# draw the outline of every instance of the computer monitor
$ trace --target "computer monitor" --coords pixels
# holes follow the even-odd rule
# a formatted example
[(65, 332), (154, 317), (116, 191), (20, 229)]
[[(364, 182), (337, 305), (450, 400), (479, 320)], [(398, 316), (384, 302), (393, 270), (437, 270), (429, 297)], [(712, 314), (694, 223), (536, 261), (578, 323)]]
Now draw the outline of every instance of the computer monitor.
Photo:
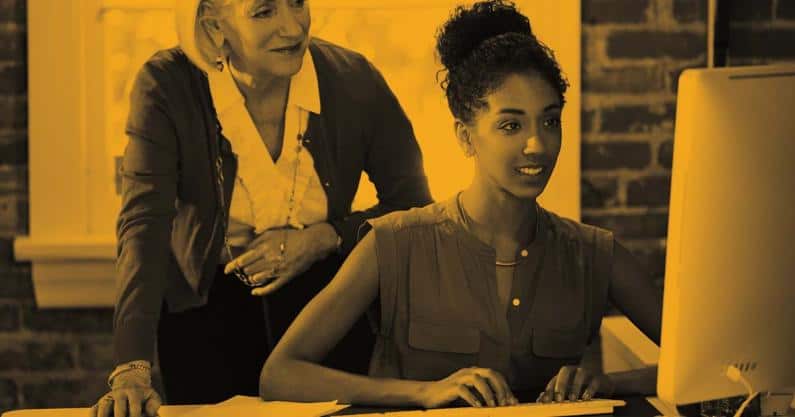
[(724, 374), (731, 364), (740, 369), (755, 391), (763, 392), (795, 386), (795, 65), (686, 70), (679, 78), (664, 290), (662, 333), (658, 374), (658, 396), (668, 403), (677, 405), (746, 394), (743, 384), (729, 380)]

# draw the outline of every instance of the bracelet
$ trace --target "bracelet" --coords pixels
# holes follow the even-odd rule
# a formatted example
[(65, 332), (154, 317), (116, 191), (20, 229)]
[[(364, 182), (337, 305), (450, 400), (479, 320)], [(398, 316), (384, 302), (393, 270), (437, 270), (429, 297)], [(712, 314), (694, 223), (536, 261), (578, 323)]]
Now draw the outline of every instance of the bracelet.
[(151, 370), (151, 366), (148, 361), (141, 360), (137, 360), (120, 365), (115, 368), (109, 376), (107, 382), (110, 388), (112, 389), (112, 383), (114, 378), (119, 375), (126, 372), (133, 371), (141, 371), (145, 373), (147, 377), (150, 377)]

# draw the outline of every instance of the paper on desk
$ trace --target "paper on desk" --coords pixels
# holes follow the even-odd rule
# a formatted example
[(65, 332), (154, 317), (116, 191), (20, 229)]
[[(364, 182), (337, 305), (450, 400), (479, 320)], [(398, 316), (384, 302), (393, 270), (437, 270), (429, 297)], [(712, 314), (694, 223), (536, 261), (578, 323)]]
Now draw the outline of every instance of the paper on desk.
[(224, 417), (235, 416), (258, 417), (320, 417), (328, 415), (349, 407), (348, 405), (339, 405), (336, 401), (307, 403), (300, 402), (264, 401), (257, 397), (237, 396), (218, 404), (203, 406), (180, 417)]

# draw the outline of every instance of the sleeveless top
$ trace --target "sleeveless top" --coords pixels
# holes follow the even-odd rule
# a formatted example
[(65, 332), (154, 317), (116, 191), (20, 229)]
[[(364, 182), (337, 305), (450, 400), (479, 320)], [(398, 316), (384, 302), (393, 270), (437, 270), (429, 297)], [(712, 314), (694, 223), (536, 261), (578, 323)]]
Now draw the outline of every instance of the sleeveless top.
[(609, 276), (612, 267), (613, 237), (612, 232), (560, 217), (539, 207), (538, 235), (522, 254), (522, 262), (516, 266), (507, 312), (499, 307), (496, 279), (495, 251), (464, 228), (456, 197), (446, 201), (406, 211), (392, 213), (369, 222), (375, 235), (379, 279), (380, 321), (376, 345), (370, 367), (370, 376), (418, 380), (439, 380), (462, 368), (474, 366), (494, 369), (501, 373), (514, 391), (542, 390), (563, 365), (579, 364), (586, 346), (598, 332), (607, 305)]

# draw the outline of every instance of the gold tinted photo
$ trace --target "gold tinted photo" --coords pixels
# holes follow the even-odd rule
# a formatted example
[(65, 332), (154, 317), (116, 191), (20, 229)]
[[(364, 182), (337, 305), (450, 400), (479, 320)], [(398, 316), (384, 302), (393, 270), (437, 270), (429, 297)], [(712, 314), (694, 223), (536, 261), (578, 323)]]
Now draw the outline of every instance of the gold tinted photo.
[(3, 0), (0, 4), (5, 53), (0, 55), (0, 148), (0, 254), (0, 411), (5, 416), (209, 416), (454, 415), (458, 416), (655, 415), (751, 416), (795, 415), (795, 338), (792, 333), (795, 262), (786, 243), (794, 231), (795, 145), (790, 111), (795, 100), (795, 4), (789, 1), (667, 0), (456, 1), (262, 0)]

